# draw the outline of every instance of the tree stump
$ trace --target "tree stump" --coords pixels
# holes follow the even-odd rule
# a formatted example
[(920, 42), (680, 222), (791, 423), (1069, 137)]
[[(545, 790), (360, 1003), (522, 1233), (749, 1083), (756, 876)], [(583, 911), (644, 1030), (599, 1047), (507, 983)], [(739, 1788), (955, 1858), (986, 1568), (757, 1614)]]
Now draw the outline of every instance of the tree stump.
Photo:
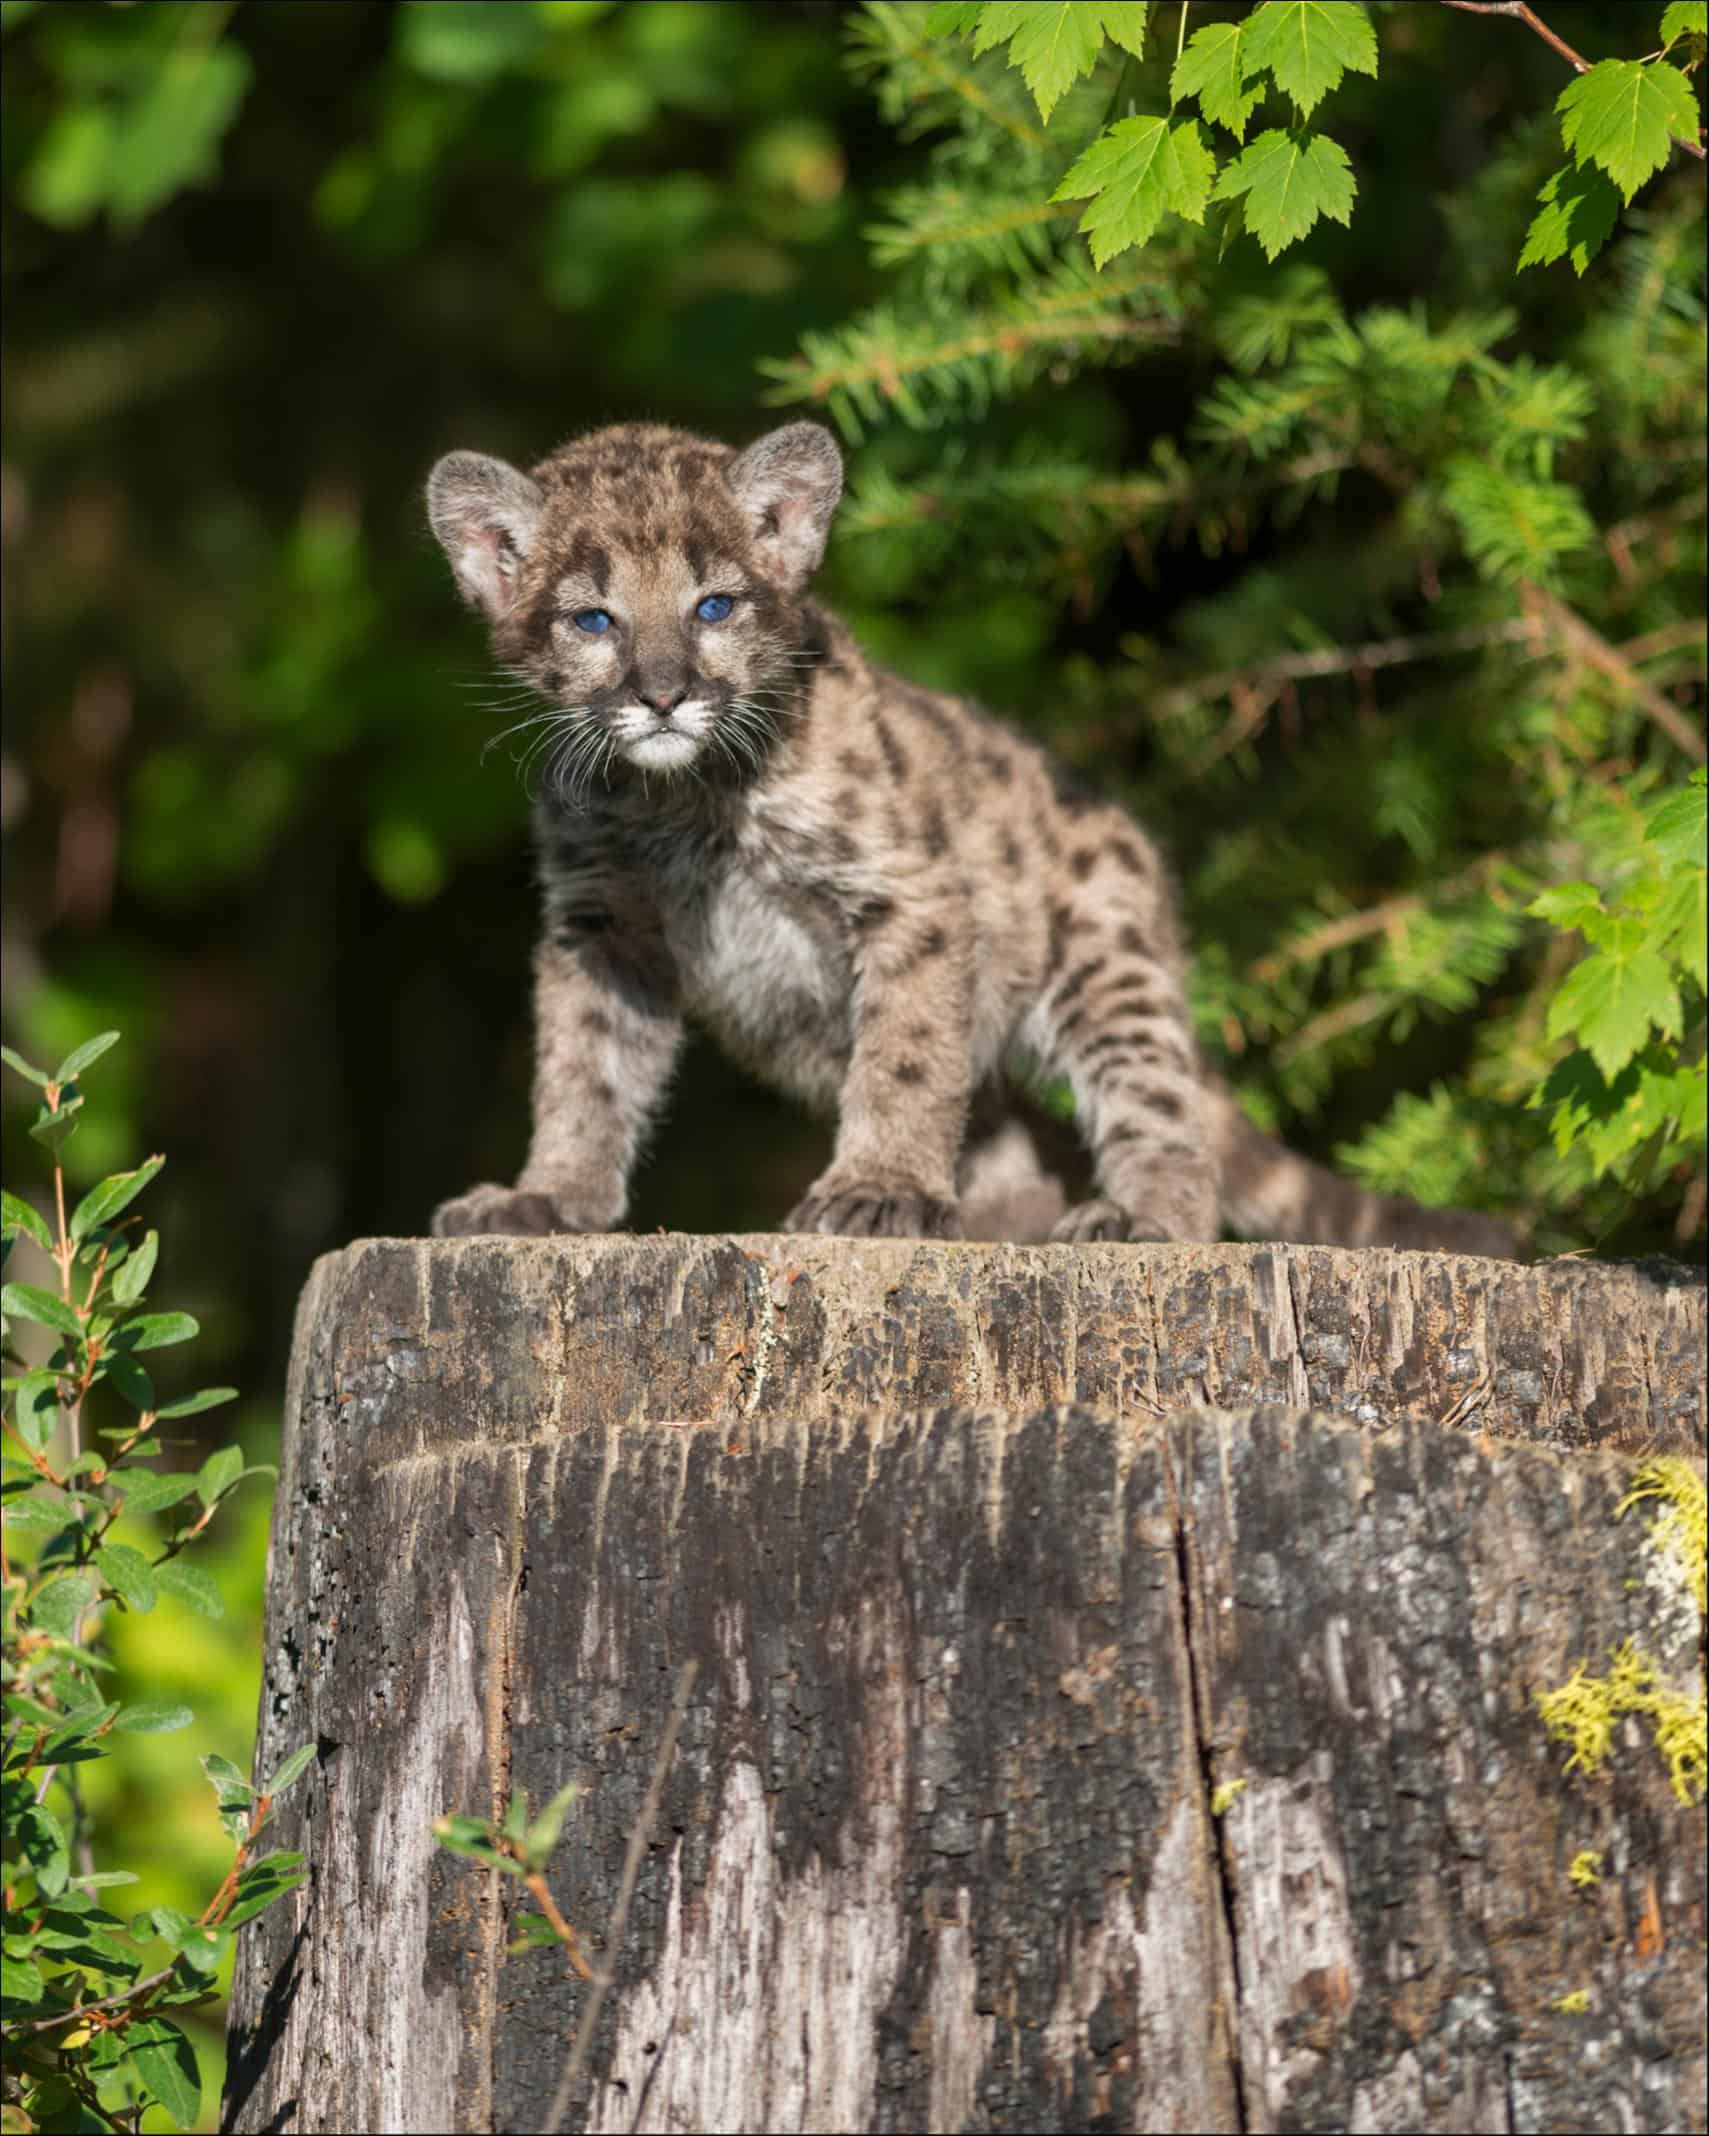
[(1681, 1688), (1699, 1681), (1701, 1618), (1663, 1576), (1642, 1506), (1616, 1517), (1639, 1454), (1703, 1450), (1704, 1288), (1689, 1272), (1283, 1248), (1039, 1247), (668, 1237), (364, 1243), (316, 1264), (299, 1315), (272, 1549), (259, 1768), (313, 1739), (320, 1761), (280, 1814), (278, 1843), (306, 1849), (312, 1880), (240, 1940), (226, 2117), (234, 2130), (538, 2130), (586, 1990), (554, 1947), (505, 1956), (519, 1885), (436, 1849), (432, 1821), (583, 1783), (549, 1881), (596, 1964), (682, 1662), (701, 1664), (570, 2127), (594, 2130), (1672, 2130), (1704, 2127), (1704, 1837), (1642, 1727), (1626, 1720), (1599, 1775), (1566, 1774), (1534, 1698), (1634, 1636)]

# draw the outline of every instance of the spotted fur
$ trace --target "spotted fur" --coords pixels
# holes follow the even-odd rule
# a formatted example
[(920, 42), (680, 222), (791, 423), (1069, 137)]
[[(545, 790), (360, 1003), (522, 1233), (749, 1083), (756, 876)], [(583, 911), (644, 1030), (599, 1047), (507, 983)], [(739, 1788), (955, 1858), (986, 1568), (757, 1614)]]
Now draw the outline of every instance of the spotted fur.
[[(489, 617), (496, 655), (544, 704), (534, 727), (547, 771), (534, 818), (546, 917), (536, 962), (537, 1062), (532, 1146), (516, 1187), (479, 1186), (437, 1210), (438, 1232), (605, 1230), (622, 1220), (630, 1172), (662, 1101), (686, 1021), (696, 1020), (760, 1075), (838, 1120), (832, 1163), (785, 1222), (797, 1231), (1202, 1240), (1218, 1235), (1219, 1205), (1268, 1234), (1506, 1247), (1476, 1220), (1363, 1197), (1249, 1130), (1200, 1065), (1184, 997), (1185, 960), (1168, 880), (1150, 841), (1118, 807), (1070, 793), (1044, 752), (965, 703), (886, 673), (808, 593), (841, 489), (841, 460), (827, 432), (804, 422), (771, 433), (743, 453), (660, 425), (623, 425), (574, 440), (526, 475), (490, 458), (454, 453), (433, 471), (429, 515), (467, 597)], [(1093, 1174), (1088, 1197), (1070, 1203), (1040, 1136), (1007, 1091), (1021, 1061), (1071, 1082)], [(697, 610), (713, 594), (733, 598), (727, 620), (703, 622)]]

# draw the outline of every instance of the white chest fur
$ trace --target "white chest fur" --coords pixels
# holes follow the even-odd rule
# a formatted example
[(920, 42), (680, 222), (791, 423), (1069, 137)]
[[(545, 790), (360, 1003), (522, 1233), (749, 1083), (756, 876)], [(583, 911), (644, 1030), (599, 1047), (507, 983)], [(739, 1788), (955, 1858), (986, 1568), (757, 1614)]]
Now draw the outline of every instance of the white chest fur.
[(834, 1093), (850, 1043), (852, 976), (834, 922), (794, 888), (767, 877), (744, 858), (737, 858), (717, 875), (692, 908), (667, 917), (667, 931), (690, 1012), (764, 1075), (813, 1100)]

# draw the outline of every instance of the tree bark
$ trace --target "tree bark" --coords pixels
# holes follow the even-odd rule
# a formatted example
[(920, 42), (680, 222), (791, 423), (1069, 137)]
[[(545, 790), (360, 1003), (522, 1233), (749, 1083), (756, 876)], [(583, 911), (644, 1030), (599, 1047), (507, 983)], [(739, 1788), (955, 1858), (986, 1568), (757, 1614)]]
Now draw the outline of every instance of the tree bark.
[[(1627, 1720), (1599, 1776), (1565, 1775), (1534, 1698), (1633, 1636), (1681, 1689), (1699, 1681), (1701, 1620), (1656, 1573), (1643, 1507), (1615, 1517), (1639, 1452), (1703, 1449), (1704, 1288), (1688, 1272), (1268, 1248), (1007, 1248), (828, 1239), (657, 1239), (366, 1243), (318, 1263), (300, 1308), (270, 1574), (259, 1768), (314, 1739), (321, 1759), (281, 1815), (278, 1843), (306, 1849), (313, 1879), (240, 1940), (226, 2115), (235, 2130), (529, 2130), (542, 2126), (585, 1989), (553, 1948), (505, 1957), (519, 1885), (435, 1850), (431, 1820), (582, 1782), (550, 1883), (596, 1963), (681, 1662), (701, 1664), (572, 2127), (603, 2130), (1700, 2129), (1705, 2125), (1703, 1821), (1676, 1801), (1647, 1731)], [(1568, 1880), (1587, 1851), (1601, 1855), (1599, 1882)]]

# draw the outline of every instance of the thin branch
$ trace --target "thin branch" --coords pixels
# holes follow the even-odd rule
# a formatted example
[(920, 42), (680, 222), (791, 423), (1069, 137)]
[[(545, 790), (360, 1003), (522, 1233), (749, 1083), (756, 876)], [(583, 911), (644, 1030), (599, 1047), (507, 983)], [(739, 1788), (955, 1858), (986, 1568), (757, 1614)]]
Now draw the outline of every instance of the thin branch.
[(1397, 637), (1350, 647), (1331, 647), (1291, 654), (1250, 667), (1218, 672), (1196, 683), (1172, 689), (1156, 701), (1156, 711), (1164, 717), (1181, 713), (1204, 701), (1243, 691), (1260, 691), (1295, 681), (1369, 672), (1381, 668), (1443, 657), (1497, 643), (1522, 640), (1536, 636), (1536, 625), (1526, 618), (1508, 618), (1496, 623), (1440, 633)]
[(603, 1969), (596, 1975), (579, 2022), (574, 2042), (545, 2124), (545, 2136), (559, 2136), (574, 2088), (584, 2069), (624, 1933), (642, 1856), (650, 1839), (664, 1785), (699, 1666), (698, 1661), (689, 1660), (679, 1672), (674, 1702), (655, 1761), (646, 1797), (630, 1831), (617, 1902), (607, 1934)]
[(1709, 760), (1709, 745), (1678, 706), (1634, 668), (1629, 660), (1565, 602), (1541, 588), (1532, 585), (1525, 590), (1530, 607), (1551, 626), (1562, 645), (1611, 681), (1622, 693), (1633, 699), (1648, 718), (1697, 764)]
[[(1516, 19), (1529, 28), (1562, 57), (1581, 75), (1590, 71), (1592, 65), (1547, 26), (1524, 0), (1443, 0), (1443, 4), (1455, 10), (1483, 15), (1500, 15)], [(1678, 144), (1701, 161), (1709, 160), (1701, 143), (1681, 139)]]
[(165, 1983), (173, 1975), (177, 1962), (175, 1958), (173, 1963), (154, 1974), (133, 1983), (124, 1990), (98, 2000), (88, 2002), (31, 2023), (6, 2027), (6, 2037), (14, 2039), (59, 2028), (92, 2014), (119, 2007)]
[(1415, 894), (1398, 896), (1317, 926), (1251, 967), (1251, 977), (1268, 984), (1292, 964), (1313, 961), (1335, 950), (1389, 929), (1434, 903), (1445, 902), (1465, 890), (1480, 886), (1486, 877), (1497, 873), (1509, 863), (1504, 852), (1491, 852), (1440, 885), (1429, 898)]

